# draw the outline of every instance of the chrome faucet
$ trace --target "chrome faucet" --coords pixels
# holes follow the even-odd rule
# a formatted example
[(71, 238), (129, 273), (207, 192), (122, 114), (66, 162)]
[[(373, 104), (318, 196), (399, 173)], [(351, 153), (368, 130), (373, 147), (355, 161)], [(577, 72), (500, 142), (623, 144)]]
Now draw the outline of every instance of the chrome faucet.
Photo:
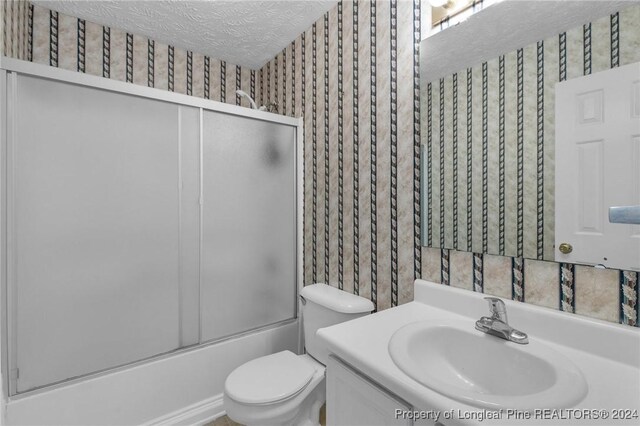
[(508, 324), (506, 308), (504, 303), (501, 299), (493, 297), (484, 297), (488, 301), (491, 317), (484, 316), (477, 321), (475, 327), (478, 330), (515, 343), (522, 344), (528, 344), (528, 338), (527, 334), (513, 328)]

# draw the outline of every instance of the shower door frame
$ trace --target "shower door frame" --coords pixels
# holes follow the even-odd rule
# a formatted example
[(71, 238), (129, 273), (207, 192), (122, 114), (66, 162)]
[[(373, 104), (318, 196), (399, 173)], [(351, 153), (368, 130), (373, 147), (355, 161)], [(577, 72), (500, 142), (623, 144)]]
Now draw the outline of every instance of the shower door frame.
[[(303, 235), (304, 195), (303, 174), (304, 118), (289, 117), (197, 97), (105, 78), (0, 56), (0, 112), (0, 347), (2, 400), (9, 401), (52, 390), (73, 383), (108, 374), (148, 362), (195, 350), (262, 330), (293, 322), (298, 324), (298, 349), (301, 350), (301, 329), (299, 320), (300, 304), (298, 295), (303, 285)], [(7, 240), (8, 233), (7, 210), (8, 191), (7, 182), (7, 146), (11, 137), (9, 122), (8, 99), (14, 93), (8, 93), (8, 81), (17, 75), (24, 75), (46, 79), (185, 106), (199, 108), (200, 154), (200, 179), (202, 179), (203, 127), (202, 115), (205, 110), (289, 126), (295, 128), (295, 213), (295, 284), (293, 318), (262, 326), (230, 336), (199, 343), (125, 364), (86, 374), (22, 392), (16, 393), (16, 382), (11, 373), (16, 363), (15, 352), (15, 315), (9, 302), (16, 290), (9, 285), (11, 256), (10, 244)], [(200, 223), (200, 245), (199, 276), (201, 271), (202, 228)], [(202, 223), (202, 182), (200, 188), (200, 220)]]

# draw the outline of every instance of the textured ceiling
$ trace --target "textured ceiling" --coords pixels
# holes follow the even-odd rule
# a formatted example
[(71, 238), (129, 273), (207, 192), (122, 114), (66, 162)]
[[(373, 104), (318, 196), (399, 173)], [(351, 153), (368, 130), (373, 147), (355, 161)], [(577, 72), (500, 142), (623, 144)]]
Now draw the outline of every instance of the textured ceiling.
[(288, 0), (284, 1), (230, 0), (185, 1), (167, 0), (141, 1), (106, 1), (84, 0), (50, 1), (35, 0), (34, 3), (59, 12), (148, 37), (158, 41), (201, 53), (235, 64), (255, 69), (260, 67), (272, 58), (336, 4), (337, 0)]
[(560, 33), (638, 3), (637, 1), (578, 1), (570, 0), (552, 1), (530, 0), (506, 0), (488, 7), (472, 16), (462, 23), (444, 30), (422, 41), (421, 46), (421, 80), (430, 81), (445, 76), (546, 38), (556, 36)]

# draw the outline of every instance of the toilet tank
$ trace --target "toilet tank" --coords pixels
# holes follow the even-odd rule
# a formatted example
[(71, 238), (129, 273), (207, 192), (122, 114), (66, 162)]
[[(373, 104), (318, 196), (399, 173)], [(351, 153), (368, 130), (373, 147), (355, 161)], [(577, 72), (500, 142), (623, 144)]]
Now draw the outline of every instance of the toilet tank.
[(328, 350), (316, 339), (316, 330), (367, 315), (374, 309), (373, 303), (367, 299), (338, 289), (322, 283), (305, 286), (300, 293), (302, 304), (302, 319), (306, 352), (325, 366), (328, 361)]

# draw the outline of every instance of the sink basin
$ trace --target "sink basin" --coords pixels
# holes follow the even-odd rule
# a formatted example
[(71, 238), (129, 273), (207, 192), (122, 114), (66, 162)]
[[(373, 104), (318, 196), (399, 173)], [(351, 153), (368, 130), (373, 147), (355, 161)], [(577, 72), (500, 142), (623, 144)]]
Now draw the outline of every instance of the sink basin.
[(425, 386), (452, 399), (482, 408), (530, 410), (537, 408), (559, 409), (574, 406), (586, 396), (588, 388), (582, 373), (567, 357), (533, 338), (529, 344), (520, 345), (475, 330), (473, 322), (460, 320), (441, 322), (424, 321), (409, 324), (397, 330), (390, 340), (388, 349), (393, 361), (405, 374)]

